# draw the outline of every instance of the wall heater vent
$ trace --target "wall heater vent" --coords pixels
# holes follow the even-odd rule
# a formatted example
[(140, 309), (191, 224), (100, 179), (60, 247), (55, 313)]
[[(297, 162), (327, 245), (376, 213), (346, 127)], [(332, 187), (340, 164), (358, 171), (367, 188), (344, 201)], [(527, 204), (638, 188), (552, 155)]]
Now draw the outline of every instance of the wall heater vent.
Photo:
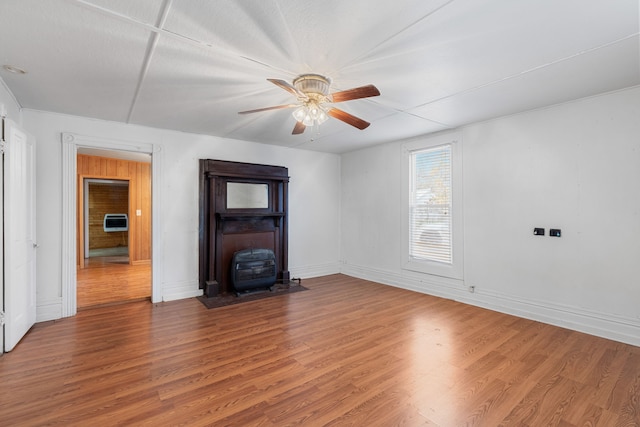
[(128, 218), (127, 214), (105, 214), (103, 223), (103, 227), (105, 232), (113, 232), (128, 231)]

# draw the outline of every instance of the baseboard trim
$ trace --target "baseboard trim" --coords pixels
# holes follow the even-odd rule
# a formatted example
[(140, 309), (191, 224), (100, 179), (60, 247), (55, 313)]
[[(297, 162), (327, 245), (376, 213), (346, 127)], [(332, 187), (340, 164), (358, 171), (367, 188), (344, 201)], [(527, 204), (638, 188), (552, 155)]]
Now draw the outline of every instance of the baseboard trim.
[(541, 322), (640, 347), (640, 320), (608, 313), (586, 310), (579, 307), (554, 303), (548, 301), (528, 299), (511, 295), (499, 294), (478, 289), (473, 293), (468, 292), (463, 281), (457, 281), (435, 276), (423, 275), (417, 275), (413, 273), (399, 274), (393, 272), (378, 270), (361, 266), (343, 265), (341, 270), (342, 274), (400, 288), (453, 300), (507, 314)]
[(308, 278), (319, 277), (334, 274), (340, 273), (340, 267), (339, 263), (328, 263), (326, 264), (322, 264), (307, 266), (303, 266), (291, 267), (289, 268), (290, 274), (291, 279), (298, 278)]
[(46, 321), (55, 320), (62, 318), (62, 302), (61, 298), (54, 299), (43, 301), (38, 301), (36, 308), (36, 322), (42, 322)]
[(169, 285), (165, 284), (162, 288), (162, 301), (171, 301), (201, 296), (203, 294), (203, 290), (199, 288), (198, 282), (184, 282), (171, 284)]

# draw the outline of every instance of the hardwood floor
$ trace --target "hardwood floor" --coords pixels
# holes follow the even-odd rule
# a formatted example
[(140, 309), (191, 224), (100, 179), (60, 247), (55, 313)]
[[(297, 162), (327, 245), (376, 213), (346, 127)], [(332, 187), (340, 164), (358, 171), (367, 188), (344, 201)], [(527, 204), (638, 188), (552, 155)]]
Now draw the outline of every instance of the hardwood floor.
[(127, 256), (100, 256), (85, 258), (85, 268), (77, 269), (77, 305), (79, 309), (100, 305), (147, 298), (151, 296), (151, 264), (130, 265)]
[(340, 275), (302, 280), (307, 291), (210, 310), (194, 299), (157, 304), (142, 301), (81, 311), (76, 317), (37, 324), (12, 352), (0, 357), (0, 424), (23, 425), (121, 425), (346, 426), (640, 426), (640, 348), (454, 302)]

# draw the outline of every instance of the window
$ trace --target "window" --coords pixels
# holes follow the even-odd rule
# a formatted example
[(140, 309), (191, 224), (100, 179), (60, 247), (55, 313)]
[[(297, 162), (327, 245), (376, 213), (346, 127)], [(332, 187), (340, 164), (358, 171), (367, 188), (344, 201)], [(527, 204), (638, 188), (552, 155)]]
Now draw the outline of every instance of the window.
[(452, 264), (452, 224), (451, 215), (452, 211), (451, 182), (451, 144), (443, 146), (421, 150), (411, 152), (410, 200), (409, 207), (410, 213), (409, 224), (410, 230), (409, 251), (412, 258)]
[(403, 232), (403, 267), (407, 269), (462, 280), (462, 241), (461, 158), (460, 143), (449, 134), (411, 142), (404, 145), (404, 160), (405, 184), (403, 190), (404, 211)]

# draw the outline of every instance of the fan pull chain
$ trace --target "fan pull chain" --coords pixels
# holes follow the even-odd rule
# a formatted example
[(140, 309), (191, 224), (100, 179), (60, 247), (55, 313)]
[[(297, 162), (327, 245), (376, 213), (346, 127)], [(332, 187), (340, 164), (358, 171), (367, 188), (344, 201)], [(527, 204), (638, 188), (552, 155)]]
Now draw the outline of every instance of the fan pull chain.
[(314, 139), (315, 141), (314, 135), (318, 137), (320, 136), (320, 126), (317, 121), (314, 124), (314, 131), (311, 136), (310, 141), (310, 142), (314, 142)]

